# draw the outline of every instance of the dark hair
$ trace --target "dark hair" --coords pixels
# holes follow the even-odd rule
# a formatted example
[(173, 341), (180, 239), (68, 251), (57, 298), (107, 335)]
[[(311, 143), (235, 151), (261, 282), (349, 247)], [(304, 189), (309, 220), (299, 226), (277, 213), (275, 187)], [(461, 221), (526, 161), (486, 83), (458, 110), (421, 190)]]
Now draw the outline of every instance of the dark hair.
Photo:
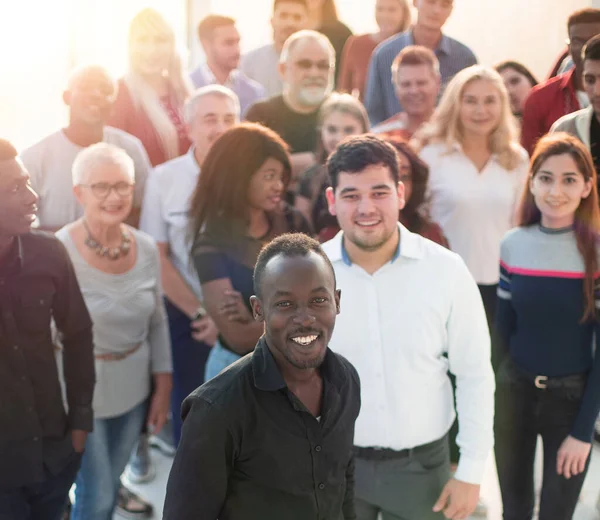
[(339, 21), (339, 17), (335, 3), (335, 0), (323, 0), (322, 9), (322, 20), (321, 25), (326, 26), (334, 23)]
[(228, 130), (214, 142), (202, 165), (202, 171), (192, 198), (189, 213), (192, 237), (196, 238), (205, 225), (209, 225), (217, 220), (243, 222), (247, 219), (248, 205), (248, 191), (251, 178), (257, 172), (267, 159), (272, 158), (282, 162), (284, 169), (284, 183), (286, 188), (291, 176), (291, 164), (287, 145), (277, 133), (261, 125), (252, 123), (243, 123)]
[(582, 51), (582, 56), (584, 61), (587, 60), (593, 60), (595, 61), (600, 60), (600, 35), (596, 35), (589, 40), (584, 47)]
[(590, 8), (586, 8), (575, 11), (569, 17), (567, 22), (567, 26), (568, 30), (574, 25), (580, 24), (595, 23), (600, 23), (600, 9)]
[(208, 15), (200, 21), (197, 29), (197, 33), (200, 40), (210, 40), (213, 38), (215, 30), (221, 27), (235, 25), (235, 20), (231, 17), (220, 15)]
[(405, 226), (413, 232), (419, 233), (425, 229), (430, 223), (426, 215), (422, 214), (429, 174), (429, 167), (413, 150), (407, 143), (394, 140), (389, 143), (395, 147), (397, 151), (409, 160), (412, 176), (412, 192), (410, 198), (401, 212)]
[(322, 257), (330, 268), (333, 274), (334, 280), (334, 286), (336, 282), (335, 271), (330, 260), (321, 247), (318, 241), (302, 233), (287, 233), (280, 236), (264, 246), (258, 256), (254, 269), (253, 277), (255, 294), (260, 297), (261, 293), (261, 285), (262, 279), (266, 266), (271, 259), (280, 255), (287, 257), (303, 257), (309, 255), (311, 251)]
[[(584, 313), (582, 321), (594, 318), (595, 312), (594, 277), (598, 267), (597, 252), (597, 247), (600, 242), (600, 213), (598, 197), (597, 178), (592, 157), (587, 148), (576, 138), (564, 132), (559, 132), (544, 136), (538, 141), (531, 158), (529, 180), (533, 179), (544, 162), (550, 157), (567, 154), (572, 158), (586, 181), (591, 181), (592, 189), (588, 197), (582, 200), (575, 213), (574, 230), (579, 251), (582, 255), (585, 267), (584, 292)], [(519, 226), (529, 226), (541, 222), (541, 213), (535, 202), (533, 195), (529, 189), (524, 189), (519, 209)]]
[(359, 173), (369, 166), (374, 165), (382, 165), (387, 166), (395, 183), (399, 181), (399, 170), (397, 154), (395, 149), (392, 145), (373, 135), (367, 133), (367, 135), (351, 137), (347, 138), (340, 143), (335, 151), (331, 154), (326, 163), (329, 176), (330, 183), (334, 191), (337, 187), (340, 172), (351, 173)]
[(9, 141), (0, 138), (0, 161), (5, 161), (13, 159), (17, 157), (18, 153), (16, 149)]
[(526, 77), (529, 81), (532, 87), (537, 85), (538, 81), (530, 70), (524, 65), (516, 61), (507, 60), (497, 64), (494, 68), (499, 73), (500, 73), (507, 69), (513, 69), (518, 73)]
[(280, 3), (294, 3), (299, 4), (303, 6), (307, 9), (308, 9), (307, 1), (305, 0), (274, 0), (273, 9), (274, 12)]

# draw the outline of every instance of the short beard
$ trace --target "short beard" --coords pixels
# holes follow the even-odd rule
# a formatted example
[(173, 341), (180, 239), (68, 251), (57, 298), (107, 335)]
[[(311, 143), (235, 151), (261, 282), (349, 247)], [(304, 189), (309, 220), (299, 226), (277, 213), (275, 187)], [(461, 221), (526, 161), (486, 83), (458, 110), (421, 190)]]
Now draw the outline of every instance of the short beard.
[(344, 236), (357, 247), (362, 250), (368, 252), (374, 252), (378, 250), (384, 246), (390, 239), (393, 235), (396, 229), (392, 229), (390, 233), (373, 243), (362, 241), (359, 237), (354, 234), (344, 233)]
[(308, 106), (318, 106), (328, 97), (332, 90), (330, 86), (328, 86), (318, 90), (317, 89), (304, 87), (299, 90), (297, 96), (298, 101), (303, 105)]

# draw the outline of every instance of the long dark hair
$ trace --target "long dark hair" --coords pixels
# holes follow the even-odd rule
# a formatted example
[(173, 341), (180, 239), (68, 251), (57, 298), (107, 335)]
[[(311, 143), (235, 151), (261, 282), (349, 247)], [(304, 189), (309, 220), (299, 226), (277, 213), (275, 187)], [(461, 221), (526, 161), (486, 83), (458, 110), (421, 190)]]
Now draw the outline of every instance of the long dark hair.
[[(600, 235), (600, 213), (598, 197), (597, 176), (591, 154), (583, 144), (576, 138), (566, 133), (559, 132), (547, 135), (538, 142), (532, 156), (530, 166), (530, 181), (535, 177), (544, 162), (550, 157), (568, 154), (574, 161), (586, 181), (591, 181), (592, 189), (588, 197), (582, 199), (575, 213), (574, 228), (578, 249), (582, 256), (585, 266), (584, 289), (584, 314), (581, 322), (595, 318), (595, 297), (594, 292), (595, 276), (598, 266), (597, 251)], [(531, 190), (526, 188), (523, 193), (519, 209), (519, 226), (524, 227), (540, 223), (542, 214), (536, 204)]]
[(402, 220), (410, 231), (417, 233), (422, 232), (430, 223), (427, 215), (423, 213), (423, 207), (429, 175), (429, 167), (413, 150), (407, 143), (399, 141), (389, 140), (390, 144), (395, 147), (398, 152), (407, 158), (410, 164), (412, 176), (412, 192), (410, 197), (405, 206), (401, 211)]
[(192, 241), (195, 241), (202, 230), (210, 231), (211, 225), (217, 222), (230, 222), (245, 223), (248, 217), (248, 191), (251, 178), (260, 168), (268, 158), (276, 159), (284, 165), (284, 184), (286, 188), (291, 176), (291, 164), (287, 145), (277, 133), (261, 125), (252, 123), (243, 123), (225, 132), (212, 146), (204, 161), (197, 185), (191, 201), (189, 214)]

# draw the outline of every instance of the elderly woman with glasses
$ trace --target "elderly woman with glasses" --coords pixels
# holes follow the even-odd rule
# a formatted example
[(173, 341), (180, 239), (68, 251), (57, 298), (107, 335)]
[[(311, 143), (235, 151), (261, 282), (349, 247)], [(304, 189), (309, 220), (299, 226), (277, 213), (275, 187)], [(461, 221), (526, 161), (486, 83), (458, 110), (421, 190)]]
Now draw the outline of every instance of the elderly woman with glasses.
[(169, 408), (171, 385), (171, 361), (168, 328), (161, 290), (158, 250), (151, 238), (123, 223), (131, 210), (134, 187), (134, 167), (131, 159), (122, 149), (100, 142), (80, 152), (73, 165), (74, 192), (83, 209), (83, 217), (58, 231), (57, 236), (64, 244), (71, 258), (88, 308), (94, 323), (94, 349), (97, 382), (93, 399), (94, 430), (89, 436), (76, 484), (75, 499), (72, 514), (73, 520), (106, 520), (113, 517), (121, 476), (145, 420), (152, 431), (158, 432), (165, 422)]

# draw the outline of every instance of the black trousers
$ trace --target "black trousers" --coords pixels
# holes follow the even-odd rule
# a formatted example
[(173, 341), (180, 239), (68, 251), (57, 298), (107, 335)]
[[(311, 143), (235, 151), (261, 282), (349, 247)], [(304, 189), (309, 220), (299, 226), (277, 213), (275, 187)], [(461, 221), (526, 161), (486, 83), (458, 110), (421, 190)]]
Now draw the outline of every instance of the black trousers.
[(75, 479), (81, 464), (81, 455), (73, 452), (70, 460), (60, 473), (53, 475), (48, 472), (46, 480), (41, 483), (8, 490), (0, 490), (0, 520), (61, 520), (67, 504), (68, 493)]
[(539, 516), (539, 520), (568, 520), (572, 518), (589, 464), (589, 457), (583, 473), (568, 479), (556, 472), (557, 452), (572, 428), (578, 413), (585, 386), (585, 381), (564, 388), (538, 389), (529, 378), (524, 376), (509, 357), (502, 364), (497, 375), (495, 428), (495, 454), (504, 511), (504, 520), (530, 520), (533, 515), (535, 498), (533, 473), (537, 439), (540, 434), (543, 442), (543, 481)]

